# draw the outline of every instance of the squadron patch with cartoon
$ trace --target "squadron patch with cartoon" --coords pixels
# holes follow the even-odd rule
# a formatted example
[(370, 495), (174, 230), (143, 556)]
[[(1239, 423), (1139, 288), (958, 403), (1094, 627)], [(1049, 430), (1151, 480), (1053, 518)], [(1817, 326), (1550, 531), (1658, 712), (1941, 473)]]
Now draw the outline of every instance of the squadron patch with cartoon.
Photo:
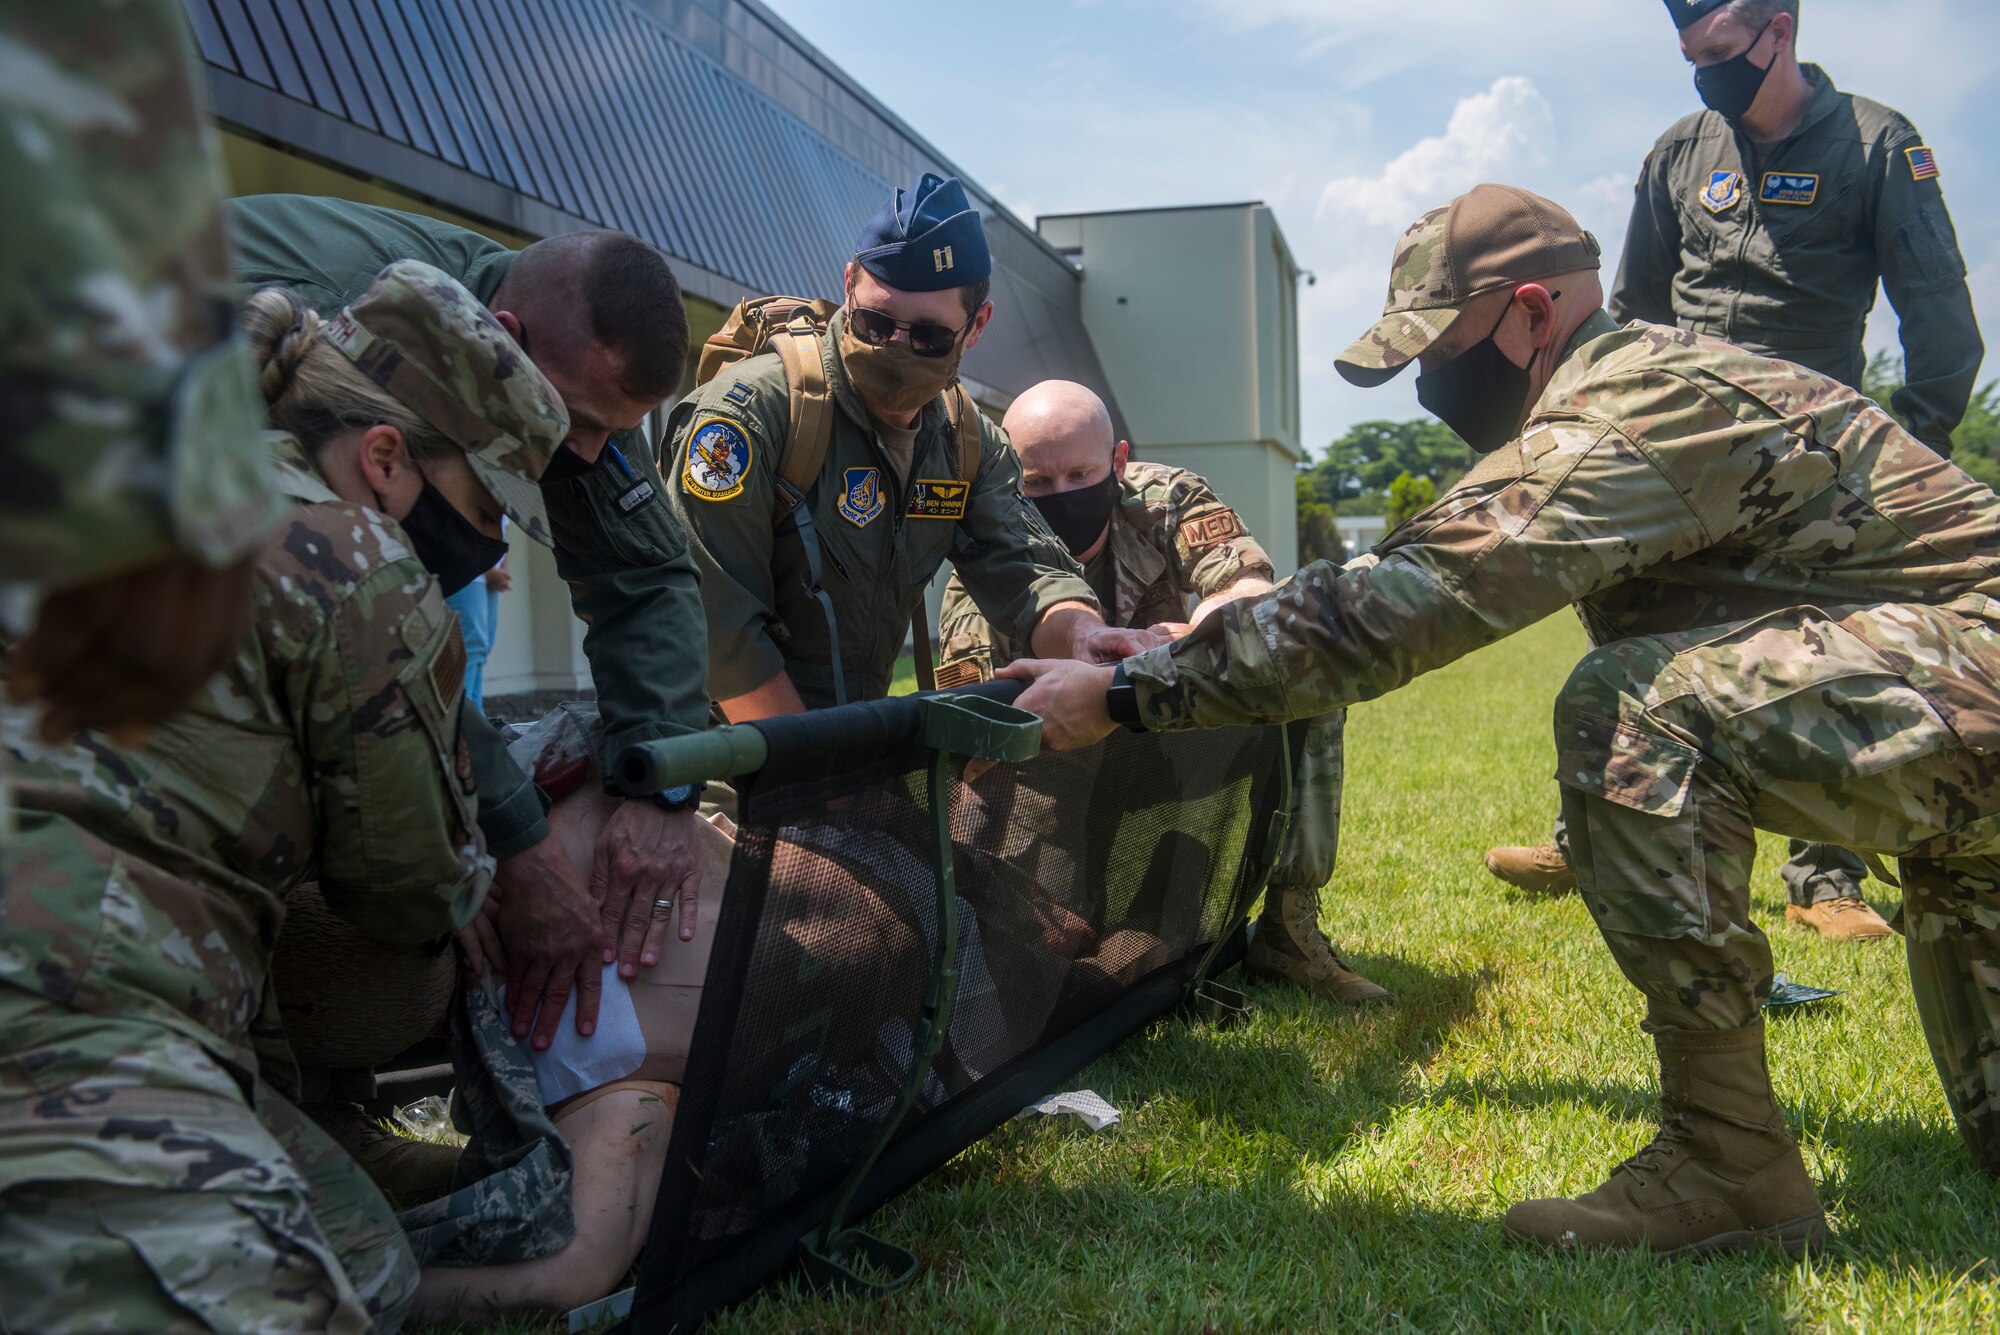
[(684, 489), (688, 494), (707, 501), (724, 501), (741, 494), (753, 460), (751, 444), (746, 433), (737, 423), (725, 418), (711, 418), (699, 423), (690, 435), (682, 477)]

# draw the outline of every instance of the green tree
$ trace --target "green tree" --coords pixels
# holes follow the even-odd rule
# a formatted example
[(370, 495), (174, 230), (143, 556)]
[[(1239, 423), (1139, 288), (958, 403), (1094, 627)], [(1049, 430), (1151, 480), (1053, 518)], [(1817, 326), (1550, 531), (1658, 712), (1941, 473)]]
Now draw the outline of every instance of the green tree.
[(1387, 504), (1384, 514), (1391, 531), (1434, 502), (1437, 494), (1437, 488), (1430, 478), (1417, 476), (1405, 472), (1395, 477), (1387, 489)]
[(1297, 519), (1297, 564), (1302, 567), (1318, 560), (1344, 561), (1347, 555), (1344, 543), (1339, 534), (1334, 509), (1320, 499), (1305, 471), (1301, 469), (1295, 476)]
[[(1448, 489), (1470, 464), (1469, 451), (1452, 431), (1429, 418), (1400, 422), (1374, 421), (1357, 424), (1330, 444), (1308, 473), (1321, 500), (1343, 513), (1354, 513), (1347, 503), (1374, 496), (1384, 496), (1394, 481), (1403, 474), (1428, 480), (1437, 491)], [(1380, 509), (1362, 509), (1360, 513), (1380, 513)]]

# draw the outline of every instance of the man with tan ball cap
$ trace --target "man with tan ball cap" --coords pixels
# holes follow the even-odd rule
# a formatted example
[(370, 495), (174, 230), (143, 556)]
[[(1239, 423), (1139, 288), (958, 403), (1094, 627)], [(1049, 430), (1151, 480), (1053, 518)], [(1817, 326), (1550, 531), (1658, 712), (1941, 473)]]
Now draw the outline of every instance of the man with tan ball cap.
[(1598, 646), (1576, 667), (1554, 707), (1557, 772), (1581, 893), (1622, 971), (1643, 992), (1661, 1069), (1661, 1129), (1591, 1194), (1521, 1202), (1504, 1219), (1509, 1234), (1544, 1245), (1685, 1253), (1776, 1244), (1796, 1254), (1824, 1240), (1825, 1216), (1771, 1088), (1760, 1012), (1773, 984), (1769, 945), (1747, 910), (1757, 828), (1900, 858), (1907, 941), (1919, 1011), (1962, 1138), (1983, 1171), (2000, 1168), (2000, 845), (2000, 500), (1851, 389), (1825, 376), (1690, 332), (1604, 314), (1597, 243), (1558, 205), (1514, 188), (1484, 185), (1421, 218), (1398, 243), (1385, 316), (1339, 359), (1349, 381), (1375, 386), (1419, 362), (1418, 398), (1485, 457), (1445, 496), (1346, 567), (1318, 562), (1271, 595), (1225, 606), (1179, 641), (1110, 666), (1022, 661), (1000, 674), (1034, 682), (1019, 703), (1043, 716), (1048, 746), (1085, 745), (1115, 728), (1206, 728), (1305, 717), (1380, 695), (1574, 604)]
[[(1131, 459), (1129, 442), (1118, 440), (1106, 405), (1089, 387), (1053, 379), (1029, 387), (1009, 407), (1003, 425), (1021, 465), (1022, 491), (1082, 567), (1109, 625), (1179, 634), (1231, 600), (1270, 592), (1275, 569), (1263, 548), (1202, 477), (1190, 471)], [(1308, 726), (1296, 779), (1290, 832), (1246, 953), (1245, 968), (1254, 976), (1289, 982), (1335, 1005), (1373, 1005), (1391, 1002), (1391, 993), (1347, 966), (1321, 928), (1319, 895), (1335, 868), (1339, 826), (1344, 712), (1335, 711)], [(1025, 646), (990, 625), (955, 574), (944, 596), (939, 623), (942, 658), (937, 684), (951, 686), (989, 679), (995, 669), (1022, 656)]]

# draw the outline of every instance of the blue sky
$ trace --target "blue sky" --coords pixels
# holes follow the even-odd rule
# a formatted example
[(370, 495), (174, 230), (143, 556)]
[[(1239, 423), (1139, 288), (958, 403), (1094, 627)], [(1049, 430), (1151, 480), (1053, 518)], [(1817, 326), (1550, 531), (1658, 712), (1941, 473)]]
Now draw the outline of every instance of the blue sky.
[[(1395, 236), (1422, 211), (1485, 179), (1521, 184), (1566, 204), (1618, 255), (1639, 163), (1659, 132), (1698, 104), (1661, 0), (960, 0), (871, 0), (864, 11), (849, 0), (767, 0), (773, 9), (1029, 223), (1039, 213), (1252, 199), (1270, 202), (1299, 260), (1319, 281), (1300, 292), (1304, 439), (1314, 453), (1353, 421), (1420, 414), (1407, 377), (1377, 391), (1352, 390), (1332, 371), (1332, 358), (1379, 313)], [(2000, 336), (2000, 3), (1995, 0), (1803, 0), (1800, 50), (1845, 89), (1892, 105), (1912, 119), (1936, 152), (1990, 345)], [(1895, 346), (1895, 317), (1884, 300), (1869, 325), (1870, 347)], [(1982, 380), (2000, 376), (2000, 359), (1990, 358)]]

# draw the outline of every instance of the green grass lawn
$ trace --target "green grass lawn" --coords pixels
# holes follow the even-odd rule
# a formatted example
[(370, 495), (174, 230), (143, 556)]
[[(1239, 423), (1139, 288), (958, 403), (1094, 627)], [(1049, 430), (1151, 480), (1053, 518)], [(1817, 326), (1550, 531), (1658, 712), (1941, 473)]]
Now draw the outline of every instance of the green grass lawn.
[(1637, 995), (1619, 977), (1580, 902), (1534, 903), (1492, 882), (1479, 860), (1487, 845), (1545, 838), (1555, 799), (1548, 725), (1551, 699), (1583, 645), (1573, 620), (1562, 616), (1352, 715), (1341, 870), (1326, 895), (1330, 928), (1353, 962), (1400, 997), (1396, 1009), (1352, 1014), (1283, 988), (1249, 985), (1258, 1010), (1249, 1025), (1225, 1030), (1175, 1017), (1074, 1077), (1124, 1109), (1124, 1123), (1095, 1136), (1068, 1122), (1012, 1123), (872, 1218), (868, 1227), (924, 1257), (920, 1279), (890, 1299), (823, 1299), (786, 1280), (714, 1324), (732, 1335), (776, 1331), (1695, 1330), (2000, 1330), (2000, 1190), (1976, 1173), (1956, 1138), (1911, 1003), (1900, 941), (1862, 948), (1830, 946), (1781, 925), (1780, 841), (1767, 839), (1752, 894), (1782, 968), (1796, 980), (1845, 990), (1838, 1000), (1770, 1023), (1775, 1082), (1832, 1218), (1833, 1244), (1819, 1261), (1796, 1264), (1776, 1255), (1663, 1264), (1640, 1258), (1549, 1256), (1508, 1243), (1496, 1221), (1521, 1196), (1584, 1191), (1652, 1134), (1654, 1073)]

